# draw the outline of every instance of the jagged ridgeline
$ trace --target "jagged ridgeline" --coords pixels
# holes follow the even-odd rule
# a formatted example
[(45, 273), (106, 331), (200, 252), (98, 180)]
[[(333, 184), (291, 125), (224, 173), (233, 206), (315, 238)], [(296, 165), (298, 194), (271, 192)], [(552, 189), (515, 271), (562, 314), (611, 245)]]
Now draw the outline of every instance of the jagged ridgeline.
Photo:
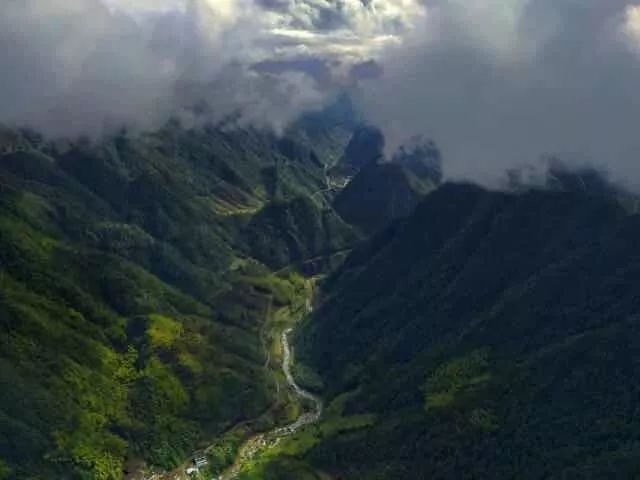
[(236, 423), (263, 415), (273, 401), (275, 385), (264, 367), (265, 353), (259, 332), (269, 314), (278, 307), (299, 301), (304, 284), (296, 273), (271, 274), (274, 269), (291, 272), (303, 261), (347, 250), (358, 237), (316, 192), (326, 189), (325, 165), (332, 165), (341, 156), (354, 128), (351, 119), (336, 110), (307, 116), (281, 137), (254, 130), (207, 128), (187, 130), (174, 123), (157, 132), (140, 135), (123, 133), (101, 141), (50, 142), (31, 132), (1, 129), (0, 143), (0, 478), (62, 478), (121, 479), (126, 458), (139, 458), (166, 469), (184, 460), (202, 439), (211, 439)]

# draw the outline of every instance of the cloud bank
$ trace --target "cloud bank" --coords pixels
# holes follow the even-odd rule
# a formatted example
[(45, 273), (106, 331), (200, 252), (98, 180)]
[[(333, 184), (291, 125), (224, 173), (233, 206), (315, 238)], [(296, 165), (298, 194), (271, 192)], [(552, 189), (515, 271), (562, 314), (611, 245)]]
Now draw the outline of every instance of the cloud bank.
[(382, 46), (397, 39), (413, 11), (412, 0), (104, 0), (6, 0), (0, 13), (0, 124), (27, 125), (55, 136), (86, 134), (98, 135), (123, 126), (144, 129), (155, 128), (173, 115), (192, 120), (195, 111), (206, 112), (206, 120), (219, 120), (232, 116), (241, 122), (281, 129), (304, 110), (319, 107), (338, 90), (353, 81), (351, 65), (368, 60)]
[(618, 0), (486, 0), (475, 2), (463, 0), (429, 0), (425, 2), (426, 12), (400, 45), (389, 45), (378, 60), (384, 66), (384, 75), (366, 84), (358, 100), (371, 122), (383, 126), (391, 149), (413, 134), (426, 134), (442, 148), (447, 176), (492, 180), (514, 165), (536, 162), (543, 155), (557, 155), (566, 162), (604, 164), (616, 179), (640, 183), (640, 13), (638, 2)]
[(447, 176), (493, 180), (508, 168), (554, 155), (566, 162), (605, 164), (615, 178), (640, 183), (640, 136), (636, 132), (640, 117), (640, 0), (105, 0), (6, 0), (0, 13), (0, 123), (31, 126), (50, 135), (102, 134), (123, 126), (151, 130), (175, 115), (187, 121), (235, 119), (241, 123), (282, 130), (303, 111), (320, 107), (340, 91), (350, 89), (370, 122), (383, 128), (391, 151), (406, 139), (420, 134), (436, 141), (443, 153)]

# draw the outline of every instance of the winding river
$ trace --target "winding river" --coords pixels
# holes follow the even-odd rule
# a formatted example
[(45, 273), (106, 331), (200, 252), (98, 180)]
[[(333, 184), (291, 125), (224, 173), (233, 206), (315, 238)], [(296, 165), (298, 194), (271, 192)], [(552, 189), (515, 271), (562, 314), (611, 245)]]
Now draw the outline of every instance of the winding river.
[(292, 435), (305, 426), (318, 422), (323, 412), (323, 404), (321, 399), (298, 385), (291, 371), (293, 360), (289, 339), (293, 329), (289, 328), (283, 331), (281, 335), (281, 343), (283, 355), (282, 364), (282, 369), (289, 386), (299, 398), (306, 400), (313, 404), (313, 409), (300, 415), (293, 423), (250, 438), (241, 448), (234, 465), (215, 480), (233, 480), (239, 475), (245, 465), (254, 459), (261, 452), (277, 444), (282, 438)]

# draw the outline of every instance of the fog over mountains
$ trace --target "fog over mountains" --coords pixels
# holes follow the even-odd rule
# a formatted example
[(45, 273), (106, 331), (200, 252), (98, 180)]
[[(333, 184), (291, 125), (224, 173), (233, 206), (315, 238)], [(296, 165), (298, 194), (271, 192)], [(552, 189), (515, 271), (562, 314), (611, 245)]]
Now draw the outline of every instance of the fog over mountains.
[(391, 147), (410, 133), (425, 133), (436, 140), (445, 154), (447, 173), (451, 176), (488, 178), (519, 162), (535, 162), (542, 155), (557, 155), (569, 162), (605, 164), (615, 177), (638, 180), (638, 154), (640, 142), (634, 130), (640, 116), (637, 86), (640, 79), (640, 27), (638, 2), (615, 0), (606, 1), (526, 0), (467, 2), (453, 0), (429, 1), (426, 14), (399, 46), (391, 46), (381, 57), (385, 75), (367, 87), (362, 104), (376, 122), (384, 126)]
[(390, 150), (417, 133), (434, 139), (443, 151), (447, 176), (491, 180), (513, 165), (536, 162), (542, 155), (559, 155), (565, 162), (605, 164), (615, 177), (636, 185), (639, 172), (635, 156), (640, 147), (634, 128), (640, 116), (637, 88), (640, 78), (640, 7), (632, 0), (520, 0), (469, 2), (458, 0), (164, 0), (159, 2), (114, 0), (10, 0), (0, 16), (0, 43), (7, 45), (0, 57), (5, 74), (0, 81), (0, 122), (21, 126), (28, 125), (52, 135), (104, 134), (124, 126), (153, 130), (174, 115), (188, 122), (218, 121), (232, 117), (241, 124), (282, 130), (303, 111), (320, 107), (347, 89), (371, 123), (382, 126)]
[(416, 7), (407, 2), (375, 2), (365, 5), (358, 0), (335, 4), (324, 2), (295, 2), (239, 0), (233, 1), (196, 0), (168, 2), (128, 2), (109, 0), (71, 0), (62, 3), (50, 0), (12, 1), (0, 15), (0, 43), (11, 47), (4, 50), (0, 61), (7, 73), (0, 82), (0, 121), (17, 125), (29, 125), (55, 135), (98, 134), (126, 125), (146, 129), (156, 128), (173, 115), (188, 116), (206, 103), (210, 120), (219, 120), (231, 114), (239, 115), (241, 122), (280, 129), (303, 111), (321, 106), (339, 89), (351, 83), (351, 66), (369, 58), (378, 47), (392, 40), (397, 32), (403, 31)]

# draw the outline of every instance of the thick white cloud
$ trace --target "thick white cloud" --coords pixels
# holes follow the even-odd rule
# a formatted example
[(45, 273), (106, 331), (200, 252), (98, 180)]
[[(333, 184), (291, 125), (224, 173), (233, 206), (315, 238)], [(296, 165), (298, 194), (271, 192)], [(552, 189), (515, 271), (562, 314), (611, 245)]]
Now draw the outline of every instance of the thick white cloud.
[(186, 0), (138, 0), (134, 1), (130, 0), (105, 0), (104, 2), (107, 7), (111, 9), (118, 10), (129, 13), (147, 13), (170, 12), (184, 9), (186, 4)]
[(284, 0), (275, 11), (271, 32), (275, 35), (287, 40), (298, 49), (304, 48), (307, 53), (318, 55), (334, 55), (343, 60), (361, 60), (375, 55), (384, 45), (399, 41), (400, 37), (408, 32), (423, 13), (424, 9), (419, 0), (371, 0), (367, 2), (360, 0)]
[(163, 96), (176, 78), (176, 64), (172, 59), (163, 57), (153, 50), (145, 37), (149, 32), (142, 32), (130, 18), (112, 14), (100, 3), (81, 0), (67, 0), (63, 3), (52, 0), (12, 0), (4, 5), (0, 17), (0, 62), (3, 66), (3, 73), (0, 77), (0, 121), (18, 124), (26, 124), (55, 131), (83, 132), (101, 129), (103, 125), (139, 119), (146, 121), (164, 113), (168, 106)]
[[(172, 115), (187, 115), (190, 107), (207, 102), (214, 121), (233, 113), (246, 121), (280, 128), (304, 109), (318, 106), (348, 79), (349, 65), (367, 59), (409, 27), (410, 19), (422, 9), (412, 0), (362, 2), (358, 0), (7, 0), (0, 12), (0, 61), (4, 69), (0, 81), (0, 122), (18, 125), (29, 125), (55, 135), (98, 134), (121, 125), (152, 129)], [(328, 72), (321, 80), (305, 70), (306, 60), (325, 63)], [(253, 68), (268, 61), (292, 66), (291, 71), (281, 68), (277, 71)]]
[(640, 136), (636, 133), (640, 120), (640, 32), (640, 23), (637, 2), (621, 0), (490, 0), (471, 2), (460, 0), (428, 0), (426, 14), (401, 45), (389, 47), (380, 60), (384, 67), (383, 77), (368, 83), (360, 101), (371, 121), (381, 124), (388, 135), (390, 148), (413, 134), (425, 134), (437, 141), (443, 150), (447, 173), (453, 177), (494, 178), (507, 168), (525, 162), (536, 162), (542, 155), (557, 155), (568, 161), (590, 162), (607, 166), (617, 178), (640, 183)]
[(640, 138), (635, 131), (640, 121), (640, 0), (75, 0), (6, 0), (0, 13), (0, 122), (34, 126), (51, 134), (99, 133), (122, 124), (151, 129), (175, 114), (190, 117), (191, 107), (207, 104), (208, 119), (218, 120), (232, 114), (241, 121), (280, 129), (305, 109), (318, 107), (338, 89), (352, 85), (354, 76), (372, 77), (359, 89), (361, 104), (372, 122), (384, 127), (390, 147), (418, 133), (436, 139), (443, 151), (450, 176), (494, 177), (508, 167), (549, 154), (606, 164), (618, 178), (640, 179)]

